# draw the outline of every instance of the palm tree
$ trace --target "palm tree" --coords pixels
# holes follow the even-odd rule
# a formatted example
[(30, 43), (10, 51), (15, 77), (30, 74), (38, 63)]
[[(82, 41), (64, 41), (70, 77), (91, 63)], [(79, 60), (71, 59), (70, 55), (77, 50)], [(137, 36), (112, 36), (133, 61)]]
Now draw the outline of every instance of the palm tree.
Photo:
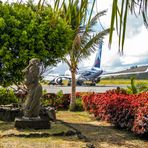
[(72, 87), (71, 94), (70, 109), (71, 111), (75, 110), (75, 104), (76, 94), (75, 96), (76, 90), (76, 77), (75, 77), (77, 69), (78, 63), (83, 59), (88, 57), (91, 53), (95, 51), (98, 46), (100, 42), (102, 42), (104, 36), (109, 33), (109, 29), (107, 29), (97, 33), (98, 32), (93, 32), (93, 27), (96, 25), (97, 21), (98, 18), (104, 15), (106, 11), (102, 11), (98, 13), (92, 18), (91, 17), (92, 13), (92, 9), (90, 12), (89, 17), (88, 16), (88, 0), (69, 0), (68, 3), (63, 2), (62, 9), (64, 16), (66, 19), (68, 23), (72, 28), (73, 32), (73, 35), (71, 44), (69, 47), (68, 54), (63, 59), (68, 65), (71, 72), (72, 80)]
[(126, 26), (128, 14), (128, 12), (131, 12), (131, 14), (135, 14), (136, 16), (141, 15), (142, 15), (143, 19), (143, 21), (146, 27), (148, 27), (148, 21), (147, 12), (148, 4), (148, 0), (123, 0), (121, 1), (117, 0), (113, 0), (112, 7), (112, 12), (110, 28), (110, 36), (109, 40), (110, 44), (112, 43), (112, 39), (115, 23), (116, 25), (117, 32), (119, 36), (119, 52), (122, 53), (124, 48), (124, 43), (126, 30)]

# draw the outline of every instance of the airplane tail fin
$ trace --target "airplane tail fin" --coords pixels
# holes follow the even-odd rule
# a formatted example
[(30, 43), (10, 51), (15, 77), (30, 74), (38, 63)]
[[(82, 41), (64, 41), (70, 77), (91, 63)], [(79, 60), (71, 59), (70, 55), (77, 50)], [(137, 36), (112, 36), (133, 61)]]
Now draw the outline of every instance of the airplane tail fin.
[(93, 67), (100, 68), (101, 61), (102, 47), (103, 42), (101, 41), (99, 44), (98, 52), (97, 52), (95, 60)]

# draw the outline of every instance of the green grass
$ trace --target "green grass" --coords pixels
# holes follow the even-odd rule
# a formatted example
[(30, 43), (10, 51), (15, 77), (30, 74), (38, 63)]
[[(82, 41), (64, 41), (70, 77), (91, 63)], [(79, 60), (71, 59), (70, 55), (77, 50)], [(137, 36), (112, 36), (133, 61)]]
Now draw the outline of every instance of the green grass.
[[(137, 137), (131, 133), (127, 131), (117, 129), (112, 125), (111, 124), (104, 121), (96, 121), (94, 117), (86, 112), (78, 112), (62, 111), (58, 111), (57, 114), (57, 119), (61, 120), (68, 123), (71, 126), (80, 131), (85, 136), (90, 139), (92, 144), (94, 144), (96, 148), (147, 148), (148, 146), (148, 142)], [(3, 135), (8, 135), (13, 133), (18, 134), (40, 133), (58, 133), (62, 131), (66, 132), (66, 131), (70, 129), (72, 130), (71, 128), (65, 125), (60, 122), (54, 123), (52, 123), (51, 129), (47, 130), (18, 130), (14, 128), (14, 123), (12, 122), (6, 122), (0, 121), (0, 144), (0, 148), (50, 148), (85, 148), (87, 143), (82, 140), (80, 140), (75, 136), (56, 136), (37, 138), (27, 138), (21, 137), (23, 138), (17, 137), (1, 137)]]
[[(103, 79), (100, 81), (101, 82), (97, 84), (100, 85), (100, 84), (103, 85), (108, 85), (106, 84), (111, 85), (111, 84), (118, 85), (123, 85), (121, 84), (126, 85), (130, 85), (131, 81), (130, 79), (111, 79), (107, 80)], [(148, 85), (148, 80), (135, 80), (136, 83), (142, 83), (140, 82), (145, 83)]]
[(80, 148), (84, 147), (85, 144), (82, 142), (75, 139), (77, 138), (73, 137), (58, 137), (54, 138), (56, 137), (42, 138), (20, 138), (13, 137), (9, 138), (2, 138), (0, 141), (0, 148)]
[[(67, 132), (68, 130), (72, 130), (72, 129), (65, 125), (59, 122), (53, 123), (51, 125), (51, 129), (41, 130), (33, 130), (29, 129), (23, 130), (18, 130), (15, 128), (14, 127), (14, 123), (12, 122), (6, 122), (0, 121), (0, 148), (39, 148), (76, 148), (80, 148), (86, 145), (83, 141), (79, 141), (77, 137), (75, 136), (54, 136), (48, 137), (36, 138), (30, 137), (32, 138), (18, 137), (13, 136), (11, 137), (6, 137), (13, 134), (14, 135), (22, 135), (35, 134), (39, 133), (39, 134), (43, 133), (54, 134), (63, 132)], [(5, 136), (5, 137), (2, 136), (6, 135)]]
[(88, 138), (91, 139), (91, 143), (93, 143), (96, 148), (147, 148), (148, 146), (148, 142), (137, 137), (132, 133), (124, 130), (121, 130), (117, 129), (112, 125), (111, 124), (104, 121), (96, 121), (96, 120), (92, 115), (87, 113), (88, 112), (75, 112), (59, 111), (56, 117), (67, 122), (72, 126), (80, 131), (84, 135)]

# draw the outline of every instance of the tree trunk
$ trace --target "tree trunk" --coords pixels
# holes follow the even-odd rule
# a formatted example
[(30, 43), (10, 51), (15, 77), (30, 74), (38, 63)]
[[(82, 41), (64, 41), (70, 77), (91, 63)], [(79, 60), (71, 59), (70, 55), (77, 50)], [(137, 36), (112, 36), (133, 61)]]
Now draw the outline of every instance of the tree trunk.
[(76, 74), (75, 70), (71, 70), (72, 81), (71, 94), (70, 107), (70, 111), (75, 111), (75, 107), (76, 93), (76, 81), (75, 72)]

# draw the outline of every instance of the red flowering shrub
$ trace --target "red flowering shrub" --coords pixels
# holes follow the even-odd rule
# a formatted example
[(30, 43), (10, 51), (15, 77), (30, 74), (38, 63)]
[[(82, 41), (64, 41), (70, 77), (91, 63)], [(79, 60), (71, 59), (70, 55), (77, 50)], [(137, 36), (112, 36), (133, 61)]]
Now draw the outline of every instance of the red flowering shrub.
[(119, 127), (129, 129), (127, 130), (132, 130), (134, 133), (139, 134), (143, 134), (148, 133), (148, 92), (137, 94), (139, 95), (129, 95), (123, 90), (110, 90), (105, 93), (99, 93), (95, 94), (95, 93), (88, 95), (82, 97), (84, 104), (85, 110), (90, 111), (88, 112), (93, 113), (96, 118), (100, 120), (105, 120), (110, 122), (114, 124)]
[[(47, 93), (42, 96), (42, 105), (47, 106), (51, 106), (57, 109), (58, 110), (67, 110), (69, 108), (70, 100), (70, 94), (64, 94), (61, 92), (56, 94), (52, 93)], [(83, 96), (87, 94), (92, 94), (90, 93), (77, 92), (76, 94), (75, 109), (77, 111), (84, 111), (82, 99), (82, 95)]]
[(42, 104), (44, 105), (48, 105), (53, 107), (58, 110), (67, 110), (69, 108), (70, 100), (70, 94), (63, 94), (60, 96), (56, 95), (58, 94), (51, 93), (47, 93), (43, 95), (42, 98)]

